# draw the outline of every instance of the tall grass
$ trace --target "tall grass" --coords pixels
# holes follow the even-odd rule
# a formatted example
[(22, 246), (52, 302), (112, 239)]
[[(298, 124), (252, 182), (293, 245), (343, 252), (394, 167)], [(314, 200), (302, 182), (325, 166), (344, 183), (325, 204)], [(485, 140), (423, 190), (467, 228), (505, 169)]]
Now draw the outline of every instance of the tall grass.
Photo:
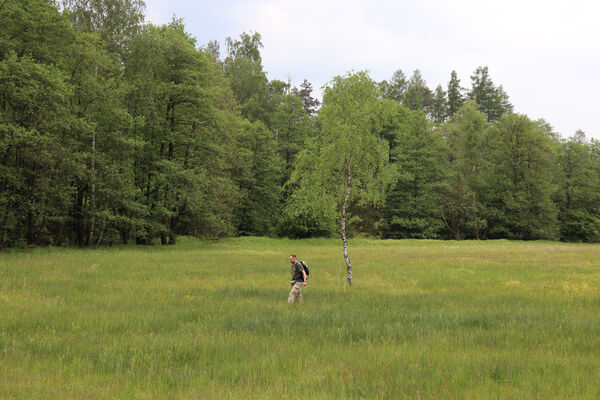
[[(45, 399), (86, 398), (263, 399), (297, 398), (318, 399), (369, 399), (600, 398), (600, 246), (543, 242), (469, 242), (353, 240), (350, 247), (356, 285), (347, 287), (339, 242), (327, 239), (295, 240), (252, 238), (240, 238), (208, 243), (189, 240), (172, 247), (127, 247), (88, 249), (40, 249), (0, 254), (0, 398)], [(311, 274), (302, 305), (287, 305), (290, 252), (307, 261)]]

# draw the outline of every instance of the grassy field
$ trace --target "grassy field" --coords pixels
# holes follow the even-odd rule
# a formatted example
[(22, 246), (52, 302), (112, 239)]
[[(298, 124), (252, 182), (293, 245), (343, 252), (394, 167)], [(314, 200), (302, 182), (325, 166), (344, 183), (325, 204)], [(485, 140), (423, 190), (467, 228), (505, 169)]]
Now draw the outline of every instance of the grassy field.
[[(336, 240), (285, 240), (241, 238), (211, 243), (190, 240), (173, 247), (126, 247), (87, 249), (36, 249), (32, 251), (0, 253), (0, 398), (37, 399), (95, 399), (112, 398), (135, 399), (414, 399), (545, 399), (600, 398), (600, 245), (500, 241), (470, 242), (351, 240), (350, 245), (355, 285), (347, 287), (340, 242)], [(294, 253), (308, 262), (311, 273), (303, 305), (288, 305), (289, 277), (288, 254)]]

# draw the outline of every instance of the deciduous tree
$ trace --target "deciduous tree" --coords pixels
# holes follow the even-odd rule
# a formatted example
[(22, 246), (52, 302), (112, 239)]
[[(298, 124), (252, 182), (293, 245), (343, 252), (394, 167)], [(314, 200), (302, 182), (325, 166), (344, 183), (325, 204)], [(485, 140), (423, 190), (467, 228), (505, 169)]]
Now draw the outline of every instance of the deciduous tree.
[(488, 222), (487, 237), (492, 238), (527, 239), (558, 239), (557, 207), (552, 200), (556, 190), (555, 170), (556, 150), (551, 129), (542, 121), (531, 121), (527, 116), (516, 114), (507, 114), (489, 128), (486, 148), (488, 153), (486, 157), (488, 164), (485, 180), (486, 187), (484, 191), (485, 218)]
[(383, 202), (385, 190), (393, 175), (389, 162), (388, 147), (387, 142), (373, 134), (373, 120), (377, 113), (380, 95), (374, 81), (370, 79), (366, 72), (360, 72), (336, 77), (326, 89), (320, 116), (322, 124), (322, 134), (309, 142), (306, 149), (300, 153), (297, 167), (291, 180), (299, 185), (299, 193), (311, 192), (328, 202), (338, 213), (340, 224), (340, 233), (347, 270), (347, 282), (352, 285), (352, 268), (349, 256), (346, 230), (348, 207), (353, 198), (359, 198), (375, 203)]

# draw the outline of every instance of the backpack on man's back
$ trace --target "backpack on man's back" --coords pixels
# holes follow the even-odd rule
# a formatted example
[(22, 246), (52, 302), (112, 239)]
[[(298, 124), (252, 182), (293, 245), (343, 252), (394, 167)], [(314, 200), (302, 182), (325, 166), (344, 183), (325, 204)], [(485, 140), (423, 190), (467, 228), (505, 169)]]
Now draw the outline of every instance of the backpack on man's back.
[(307, 279), (310, 272), (309, 269), (305, 263), (304, 261), (300, 260), (299, 261), (299, 262), (302, 266), (306, 274), (307, 277)]

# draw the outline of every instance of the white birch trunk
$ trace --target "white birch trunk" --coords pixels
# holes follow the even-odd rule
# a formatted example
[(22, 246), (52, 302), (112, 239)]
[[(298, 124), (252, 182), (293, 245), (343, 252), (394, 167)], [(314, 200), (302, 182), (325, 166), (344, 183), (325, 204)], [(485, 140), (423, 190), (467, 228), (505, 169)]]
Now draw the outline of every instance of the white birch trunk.
[(348, 254), (346, 232), (346, 213), (347, 205), (350, 193), (351, 181), (351, 171), (349, 163), (346, 172), (346, 182), (345, 195), (344, 200), (342, 206), (341, 231), (340, 231), (343, 243), (343, 253), (347, 268), (347, 280), (348, 284), (353, 285), (352, 276), (352, 269), (350, 260)]

